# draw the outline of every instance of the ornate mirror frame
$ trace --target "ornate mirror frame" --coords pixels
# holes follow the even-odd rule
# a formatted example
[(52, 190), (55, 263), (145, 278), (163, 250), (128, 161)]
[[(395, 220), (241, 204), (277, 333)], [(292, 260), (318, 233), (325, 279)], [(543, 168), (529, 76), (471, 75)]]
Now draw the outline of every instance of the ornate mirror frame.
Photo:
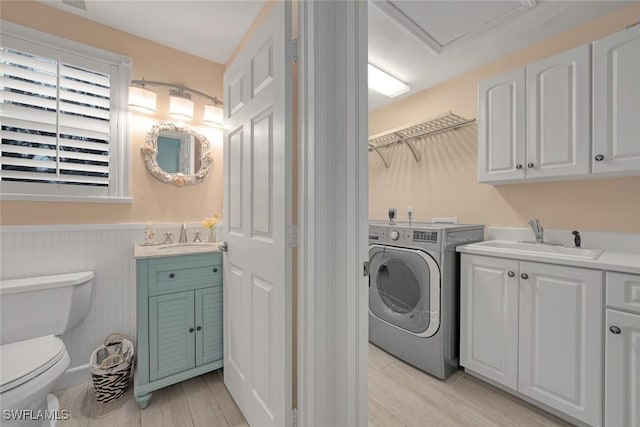
[[(186, 185), (198, 184), (204, 181), (210, 171), (211, 165), (213, 161), (213, 155), (209, 141), (205, 136), (186, 126), (181, 126), (168, 122), (162, 122), (153, 126), (146, 136), (145, 143), (141, 148), (144, 158), (145, 165), (150, 173), (156, 178), (163, 182), (173, 184), (179, 187)], [(201, 151), (201, 167), (196, 173), (189, 175), (178, 173), (169, 173), (160, 168), (157, 161), (158, 149), (158, 137), (164, 131), (169, 131), (192, 136), (200, 143)]]

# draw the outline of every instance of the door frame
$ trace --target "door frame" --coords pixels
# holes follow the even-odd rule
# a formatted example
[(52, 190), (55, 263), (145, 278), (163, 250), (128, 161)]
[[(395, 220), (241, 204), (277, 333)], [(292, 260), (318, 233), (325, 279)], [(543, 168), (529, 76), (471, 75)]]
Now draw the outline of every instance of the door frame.
[(368, 131), (367, 46), (367, 2), (311, 2), (299, 1), (298, 6), (299, 39), (298, 44), (299, 87), (298, 96), (299, 123), (298, 128), (298, 195), (297, 352), (297, 423), (304, 427), (327, 426), (366, 426), (368, 421), (368, 282), (363, 273), (363, 263), (368, 261), (368, 167), (367, 143)]

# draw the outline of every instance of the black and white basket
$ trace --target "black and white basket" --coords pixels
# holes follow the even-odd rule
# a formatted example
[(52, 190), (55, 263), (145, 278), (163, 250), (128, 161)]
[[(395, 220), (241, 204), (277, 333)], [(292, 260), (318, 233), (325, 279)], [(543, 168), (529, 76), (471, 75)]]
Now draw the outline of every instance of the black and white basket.
[(92, 353), (90, 358), (91, 370), (96, 399), (99, 403), (107, 403), (119, 398), (125, 394), (129, 384), (130, 375), (132, 370), (134, 351), (133, 344), (118, 333), (113, 333), (105, 338), (104, 343)]

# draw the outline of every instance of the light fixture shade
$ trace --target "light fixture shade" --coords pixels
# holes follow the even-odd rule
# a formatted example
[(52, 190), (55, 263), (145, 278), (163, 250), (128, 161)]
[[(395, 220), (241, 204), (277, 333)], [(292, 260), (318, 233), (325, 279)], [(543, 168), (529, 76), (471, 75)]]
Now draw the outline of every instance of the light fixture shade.
[(410, 90), (409, 86), (401, 81), (381, 70), (371, 64), (368, 64), (368, 87), (371, 89), (388, 97), (395, 97), (405, 93)]
[(221, 125), (223, 124), (223, 110), (221, 107), (213, 105), (204, 105), (204, 121), (210, 123)]
[(178, 119), (187, 120), (192, 120), (194, 115), (194, 103), (189, 99), (181, 96), (175, 95), (171, 95), (169, 103), (169, 114), (174, 117)]
[(135, 110), (148, 113), (154, 113), (156, 109), (157, 94), (150, 90), (142, 87), (134, 86), (129, 86), (129, 107)]

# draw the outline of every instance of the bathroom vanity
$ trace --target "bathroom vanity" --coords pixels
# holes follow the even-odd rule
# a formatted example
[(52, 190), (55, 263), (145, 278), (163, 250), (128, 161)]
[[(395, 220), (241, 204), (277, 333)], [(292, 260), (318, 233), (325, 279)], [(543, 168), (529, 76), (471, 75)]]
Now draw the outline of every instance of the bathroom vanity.
[(137, 362), (134, 387), (135, 398), (142, 408), (147, 407), (153, 391), (198, 375), (221, 368), (223, 364), (223, 291), (222, 254), (218, 252), (217, 245), (207, 244), (178, 244), (155, 246), (137, 245), (134, 250), (136, 261), (137, 293)]

